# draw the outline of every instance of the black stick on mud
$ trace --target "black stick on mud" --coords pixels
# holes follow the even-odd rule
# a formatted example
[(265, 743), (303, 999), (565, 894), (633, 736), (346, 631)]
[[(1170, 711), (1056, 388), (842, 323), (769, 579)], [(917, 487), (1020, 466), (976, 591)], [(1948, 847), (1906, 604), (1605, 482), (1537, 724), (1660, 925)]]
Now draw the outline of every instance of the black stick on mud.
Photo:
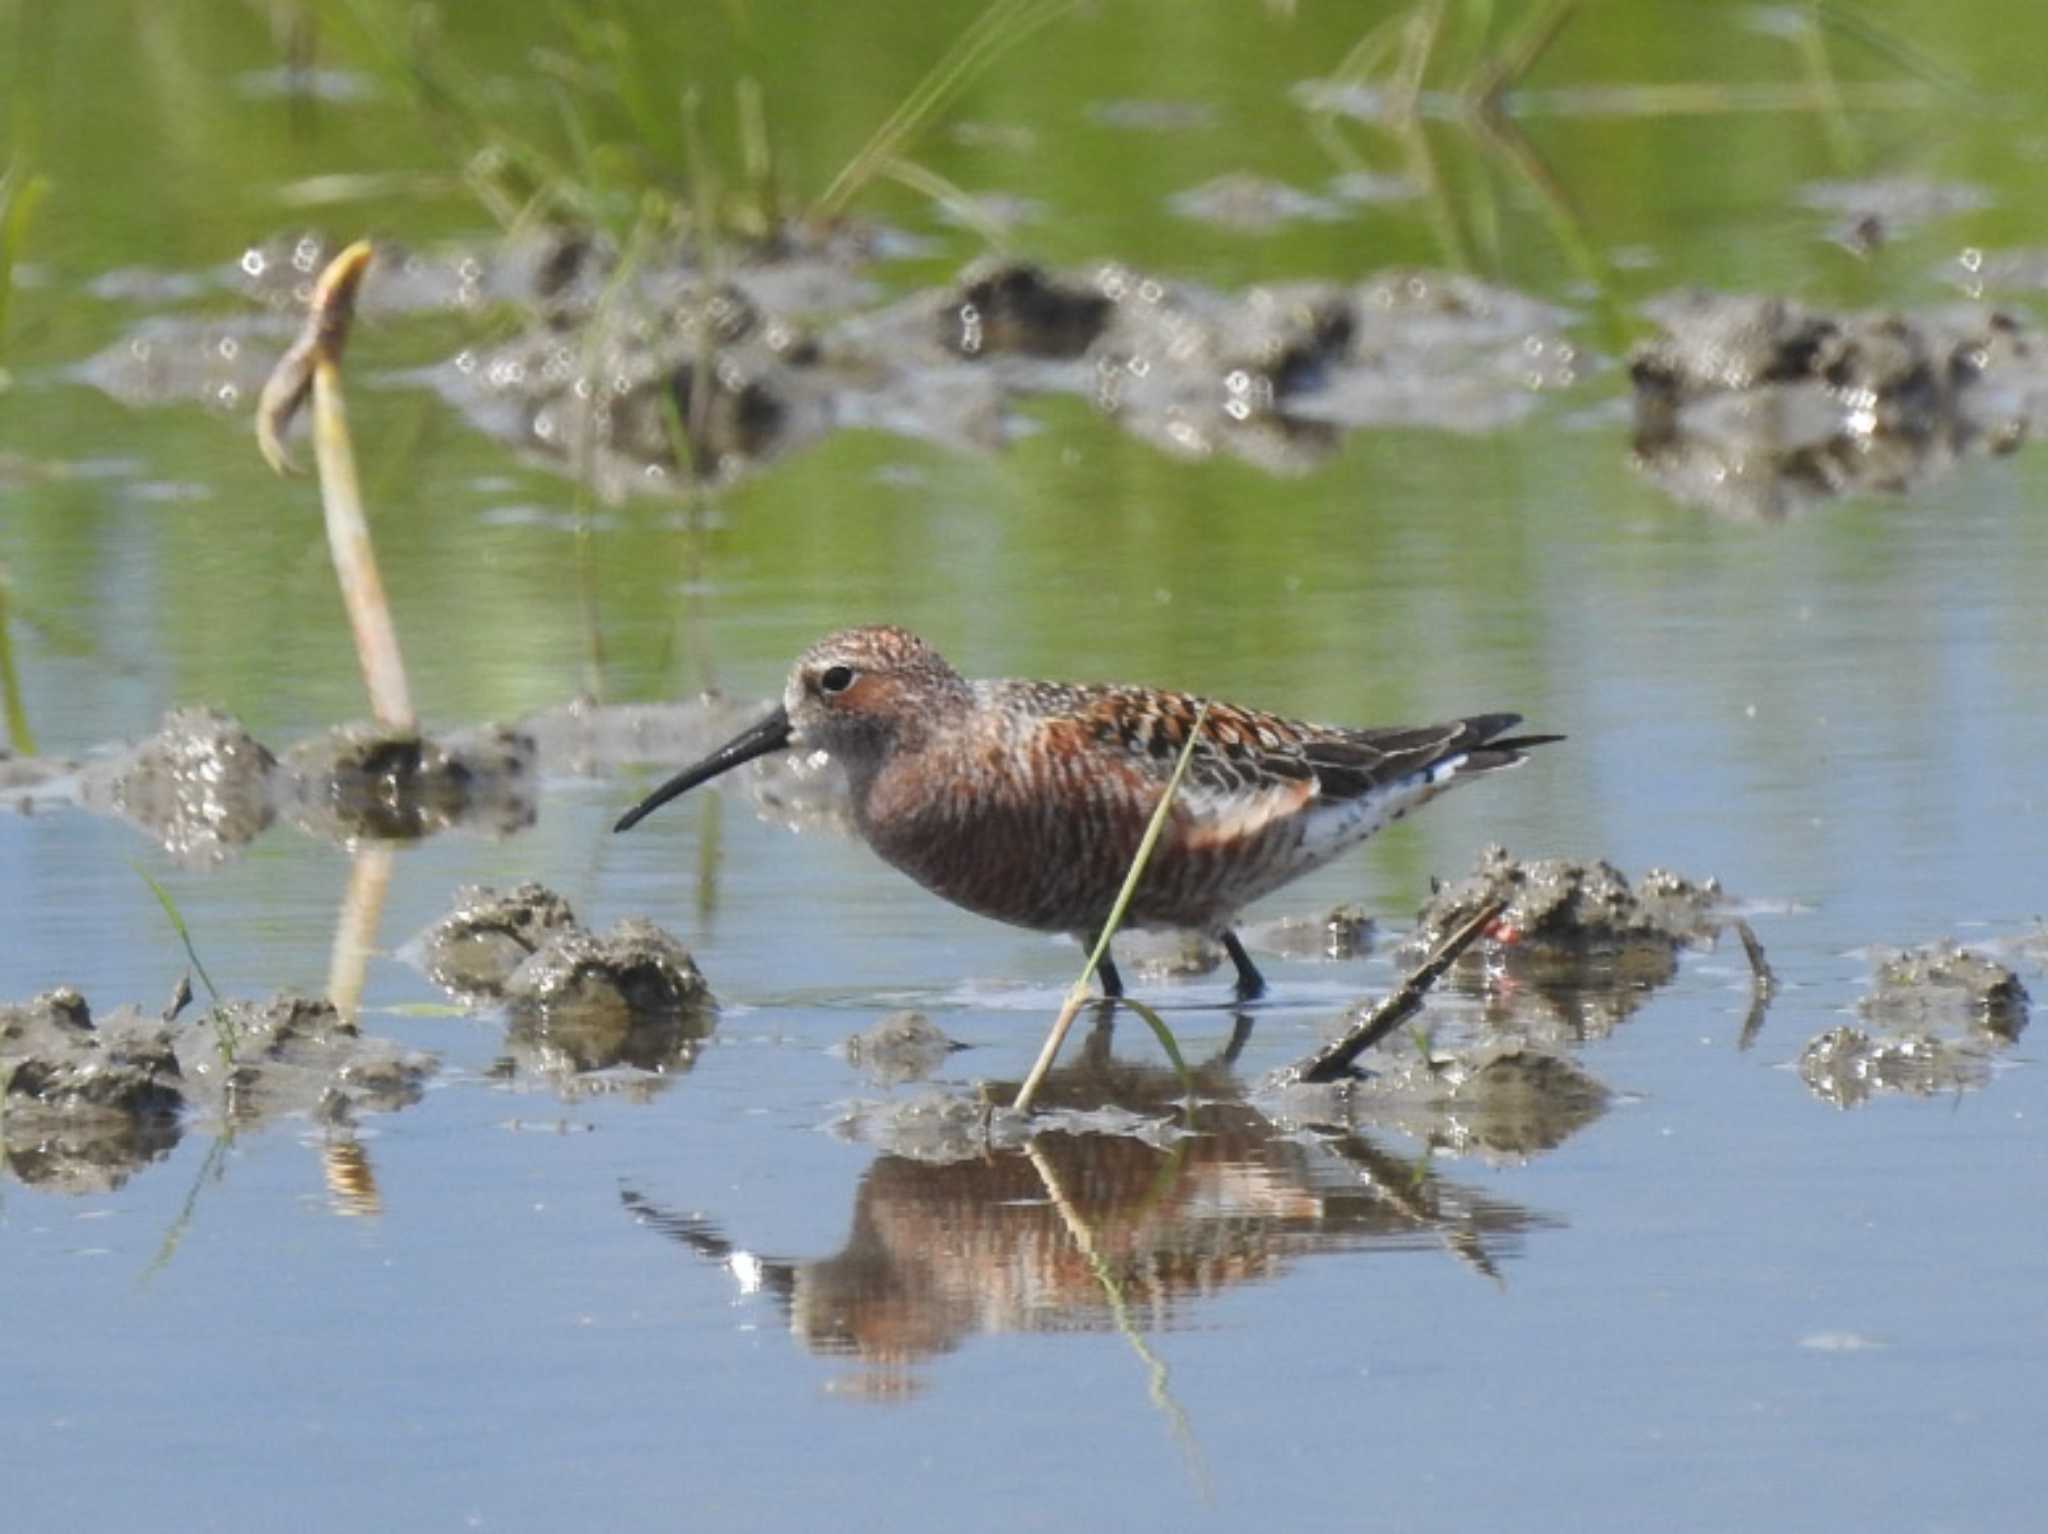
[(1343, 1077), (1357, 1057), (1375, 1045), (1418, 1009), (1430, 988), (1450, 966), (1507, 908), (1507, 900), (1490, 902), (1445, 940), (1404, 980), (1401, 986), (1361, 1017), (1338, 1038), (1291, 1067), (1286, 1075), (1303, 1082), (1327, 1082)]

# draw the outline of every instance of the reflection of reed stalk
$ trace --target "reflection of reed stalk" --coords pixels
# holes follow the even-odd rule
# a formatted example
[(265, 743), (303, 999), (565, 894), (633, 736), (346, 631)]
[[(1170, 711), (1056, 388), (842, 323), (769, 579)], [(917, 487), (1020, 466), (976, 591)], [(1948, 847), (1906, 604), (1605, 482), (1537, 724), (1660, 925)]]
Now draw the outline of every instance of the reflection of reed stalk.
[[(1139, 845), (1104, 928), (1052, 1026), (1040, 1054), (1012, 1104), (1013, 1112), (1027, 1112), (1078, 1012), (1088, 999), (1088, 985), (1119, 927), (1161, 833), (1205, 723), (1209, 705), (1204, 702), (1197, 713), (1173, 771)], [(1171, 1035), (1153, 1015), (1146, 1018), (1163, 1039), (1176, 1065), (1186, 1076)]]
[(1170, 1392), (1168, 1365), (1152, 1351), (1134, 1323), (1122, 1285), (1102, 1253), (1094, 1231), (1075, 1206), (1052, 1163), (1035, 1143), (1026, 1143), (1025, 1152), (1037, 1172), (1053, 1206), (1105, 1295), (1115, 1327), (1148, 1369), (1148, 1397), (1165, 1418), (1205, 1502), (1213, 1502), (1213, 1492), (1202, 1453), (1186, 1411)]
[(382, 1213), (381, 1195), (373, 1167), (362, 1145), (351, 1136), (327, 1141), (321, 1148), (322, 1166), (332, 1212), (341, 1217), (377, 1216)]
[(361, 846), (354, 852), (349, 880), (332, 945), (327, 990), (328, 1000), (344, 1018), (352, 1019), (359, 1009), (368, 957), (374, 950), (376, 934), (393, 871), (393, 850), (387, 846)]
[(395, 732), (411, 734), (417, 729), (405, 671), (364, 512), (341, 388), (339, 366), (352, 321), (355, 295), (375, 251), (368, 241), (357, 241), (331, 260), (316, 282), (305, 329), (276, 366), (259, 399), (256, 422), (259, 447), (272, 468), (283, 474), (293, 468), (283, 445), (283, 434), (308, 397), (312, 399), (314, 447), (329, 543), (376, 723)]

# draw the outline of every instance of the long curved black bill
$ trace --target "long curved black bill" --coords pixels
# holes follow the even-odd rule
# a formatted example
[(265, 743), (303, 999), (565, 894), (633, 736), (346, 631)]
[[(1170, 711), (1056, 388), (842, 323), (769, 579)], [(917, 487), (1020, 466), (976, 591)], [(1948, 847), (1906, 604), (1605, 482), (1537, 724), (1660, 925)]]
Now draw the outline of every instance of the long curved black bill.
[(789, 747), (791, 728), (786, 709), (778, 704), (771, 713), (704, 759), (675, 775), (616, 821), (614, 832), (625, 832), (662, 805), (706, 781), (757, 757)]

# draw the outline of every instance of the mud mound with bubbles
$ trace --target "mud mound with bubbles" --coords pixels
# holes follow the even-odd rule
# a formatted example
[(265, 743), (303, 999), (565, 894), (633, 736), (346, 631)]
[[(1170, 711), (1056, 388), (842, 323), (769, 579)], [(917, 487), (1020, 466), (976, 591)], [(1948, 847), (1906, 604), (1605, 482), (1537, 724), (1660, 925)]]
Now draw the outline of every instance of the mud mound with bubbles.
[(1911, 312), (1833, 313), (1778, 298), (1690, 291), (1666, 296), (1644, 307), (1663, 334), (1638, 346), (1630, 359), (1637, 466), (1676, 499), (1744, 519), (1776, 519), (1820, 501), (1849, 493), (1910, 491), (1971, 454), (2007, 452), (2023, 443), (2048, 400), (2048, 340), (2013, 310), (1962, 304)]
[(1676, 975), (1680, 951), (1713, 946), (1723, 925), (1726, 899), (1719, 883), (1652, 868), (1634, 882), (1605, 860), (1518, 859), (1496, 844), (1483, 849), (1471, 876), (1435, 888), (1402, 952), (1417, 960), (1492, 905), (1504, 906), (1490, 934), (1466, 952), (1452, 978), (1486, 964), (1502, 967), (1521, 984), (1510, 992), (1482, 991), (1487, 1023), (1554, 1045), (1607, 1035)]
[(452, 908), (402, 951), (436, 983), (465, 1006), (501, 1005), (508, 1017), (508, 1054), (500, 1073), (537, 1076), (569, 1096), (606, 1089), (600, 1073), (621, 1069), (663, 1078), (687, 1073), (716, 1024), (717, 1002), (686, 948), (649, 921), (628, 918), (601, 935), (582, 927), (565, 899), (538, 883), (528, 882), (504, 892), (474, 885), (460, 891)]
[(1857, 1005), (1864, 1026), (1841, 1025), (1810, 1039), (1797, 1061), (1800, 1075), (1817, 1098), (1843, 1108), (1859, 1106), (1881, 1095), (1935, 1096), (1980, 1089), (1989, 1084), (1999, 1055), (2015, 1041), (2027, 1023), (2030, 998), (2014, 972), (1995, 960), (1945, 941), (1903, 951), (1881, 951), (1875, 955), (1873, 988)]
[(166, 1154), (177, 1142), (186, 1084), (167, 1024), (126, 1007), (96, 1022), (78, 991), (61, 987), (27, 1002), (0, 1007), (0, 1147), (9, 1171), (23, 1182), (73, 1192), (99, 1192), (120, 1186), (134, 1170)]
[(432, 1057), (368, 1036), (327, 1002), (284, 993), (268, 1002), (228, 1001), (182, 1022), (125, 1006), (96, 1021), (79, 992), (62, 987), (25, 1003), (0, 1006), (0, 1153), (19, 1180), (71, 1192), (105, 1192), (175, 1147), (192, 1112), (239, 1131), (292, 1115), (343, 1130), (361, 1113), (396, 1111), (416, 1103), (437, 1066)]

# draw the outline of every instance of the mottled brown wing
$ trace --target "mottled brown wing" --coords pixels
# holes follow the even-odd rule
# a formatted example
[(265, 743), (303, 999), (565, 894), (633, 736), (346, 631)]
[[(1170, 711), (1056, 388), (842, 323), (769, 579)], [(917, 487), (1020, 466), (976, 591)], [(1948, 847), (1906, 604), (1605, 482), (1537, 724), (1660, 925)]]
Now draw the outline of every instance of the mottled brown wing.
[(1359, 798), (1461, 755), (1467, 758), (1459, 770), (1472, 773), (1518, 761), (1520, 748), (1556, 738), (1545, 736), (1500, 741), (1501, 734), (1520, 722), (1521, 716), (1510, 712), (1469, 717), (1428, 726), (1335, 731), (1312, 738), (1304, 747), (1304, 757), (1316, 777), (1323, 796), (1329, 799)]
[[(1495, 740), (1522, 717), (1512, 713), (1487, 714), (1421, 727), (1342, 729), (1315, 725), (1211, 700), (1184, 782), (1184, 792), (1196, 803), (1254, 799), (1299, 804), (1304, 786), (1312, 784), (1318, 796), (1332, 801), (1361, 797), (1462, 753), (1468, 755), (1467, 771), (1506, 765), (1518, 759), (1518, 748), (1557, 738), (1548, 736)], [(1010, 683), (1033, 715), (1071, 719), (1098, 748), (1107, 749), (1164, 786), (1206, 700), (1191, 695), (1129, 688)]]

